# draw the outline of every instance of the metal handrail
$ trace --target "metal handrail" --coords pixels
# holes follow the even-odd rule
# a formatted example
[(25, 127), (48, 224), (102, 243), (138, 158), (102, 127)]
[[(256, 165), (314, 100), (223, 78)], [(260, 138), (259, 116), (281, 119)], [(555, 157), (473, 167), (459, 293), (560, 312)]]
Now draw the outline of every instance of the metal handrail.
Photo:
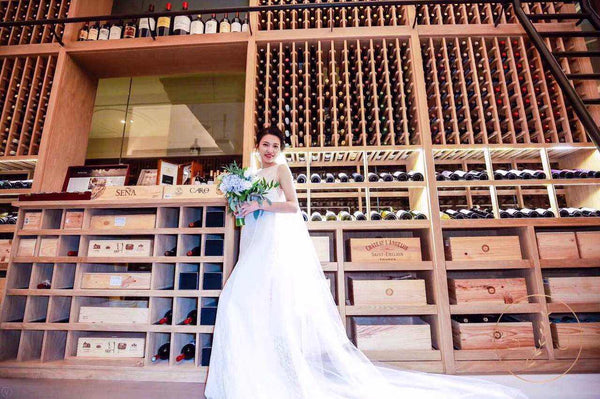
[(556, 59), (547, 47), (543, 39), (525, 13), (521, 6), (521, 0), (512, 0), (515, 14), (531, 40), (547, 65), (559, 86), (586, 130), (589, 136), (597, 148), (600, 149), (600, 129), (588, 111), (580, 96), (573, 87)]

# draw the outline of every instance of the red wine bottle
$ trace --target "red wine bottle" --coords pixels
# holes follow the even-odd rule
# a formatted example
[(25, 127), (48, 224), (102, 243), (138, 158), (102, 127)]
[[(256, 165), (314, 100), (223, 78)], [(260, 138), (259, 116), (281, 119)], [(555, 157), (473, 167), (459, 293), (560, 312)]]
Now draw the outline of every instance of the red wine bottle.
[(169, 326), (172, 322), (172, 309), (169, 309), (164, 315), (158, 322), (158, 324), (169, 324)]
[(164, 256), (176, 256), (177, 248), (176, 246), (171, 249), (164, 252)]
[(201, 227), (202, 225), (202, 220), (200, 219), (189, 223), (188, 226), (188, 227), (192, 228), (197, 227)]
[(197, 309), (192, 309), (188, 314), (186, 318), (183, 322), (184, 325), (196, 325), (197, 323)]
[(197, 246), (191, 249), (192, 250), (187, 251), (187, 256), (200, 256), (200, 246)]
[(43, 281), (37, 285), (37, 289), (49, 289), (51, 288), (51, 284), (49, 280), (45, 280)]
[(70, 250), (68, 251), (67, 252), (67, 256), (76, 256), (78, 255), (78, 251), (76, 250)]
[[(162, 16), (158, 18), (157, 25), (157, 32), (158, 36), (167, 36), (170, 34), (171, 28), (171, 16)], [(165, 12), (170, 12), (171, 10), (171, 3), (167, 3), (165, 7)]]
[(185, 359), (187, 360), (192, 359), (195, 357), (195, 341), (191, 341), (191, 342), (183, 346), (182, 350), (181, 348), (181, 354), (176, 357), (176, 361), (179, 362)]
[(169, 359), (170, 347), (170, 343), (168, 342), (160, 346), (156, 354), (152, 356), (151, 361), (155, 362), (160, 359), (161, 360), (167, 360)]

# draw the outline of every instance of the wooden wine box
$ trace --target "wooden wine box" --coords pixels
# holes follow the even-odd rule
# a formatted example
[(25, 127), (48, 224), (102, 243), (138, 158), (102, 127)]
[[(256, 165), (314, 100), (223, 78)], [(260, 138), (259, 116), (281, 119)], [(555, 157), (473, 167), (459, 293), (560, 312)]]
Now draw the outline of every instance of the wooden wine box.
[(5, 263), (9, 261), (11, 251), (12, 243), (12, 239), (0, 239), (0, 261), (1, 263)]
[(361, 350), (365, 351), (422, 350), (431, 350), (432, 348), (430, 325), (420, 318), (412, 316), (412, 317), (352, 317), (353, 331), (357, 346)]
[(456, 279), (450, 278), (448, 281), (449, 294), (451, 303), (456, 304), (480, 302), (487, 302), (511, 304), (516, 302), (523, 303), (528, 303), (526, 282), (524, 278), (505, 278), (473, 279)]
[(42, 212), (38, 211), (28, 211), (24, 213), (22, 230), (33, 230), (41, 228), (42, 220)]
[(113, 229), (117, 228), (136, 229), (152, 229), (155, 227), (156, 219), (156, 214), (132, 214), (130, 215), (95, 215), (91, 217), (90, 224), (90, 228), (95, 229)]
[(355, 305), (378, 304), (427, 305), (425, 286), (425, 281), (421, 279), (403, 280), (362, 280), (349, 277), (349, 296)]
[[(149, 307), (139, 307), (137, 301), (109, 301), (98, 306), (81, 306), (79, 312), (79, 322), (98, 323), (131, 324), (147, 324), (149, 321)], [(141, 301), (146, 305), (148, 303)]]
[(330, 241), (329, 237), (325, 236), (311, 236), (312, 241), (318, 256), (320, 262), (331, 262), (330, 253)]
[(600, 302), (600, 276), (586, 276), (584, 277), (548, 277), (544, 279), (545, 294), (551, 297), (546, 300), (552, 302), (579, 303)]
[(58, 255), (58, 251), (59, 239), (58, 237), (40, 237), (40, 243), (39, 252), (38, 256), (47, 257), (54, 257)]
[(452, 329), (454, 345), (457, 349), (466, 350), (484, 350), (488, 349), (495, 350), (514, 348), (531, 347), (532, 349), (535, 345), (533, 327), (533, 323), (529, 322), (467, 323), (462, 323), (452, 320)]
[(561, 350), (574, 350), (578, 352), (579, 348), (586, 349), (600, 349), (600, 322), (581, 322), (579, 323), (551, 323), (551, 331), (555, 347)]
[(518, 236), (476, 236), (472, 237), (449, 237), (445, 242), (446, 259), (455, 261), (462, 260), (518, 260), (522, 259), (520, 243)]
[(578, 246), (579, 254), (581, 258), (591, 258), (600, 259), (600, 232), (596, 231), (592, 231), (588, 232), (576, 232), (577, 246)]
[(21, 238), (18, 243), (17, 256), (34, 256), (35, 248), (37, 239), (35, 238)]
[(120, 337), (79, 337), (76, 357), (110, 357), (121, 358), (126, 357), (131, 358), (144, 357), (145, 338)]
[(118, 273), (83, 273), (81, 288), (84, 289), (150, 289), (150, 285), (151, 273), (146, 272)]
[(579, 252), (577, 246), (575, 232), (559, 232), (557, 233), (536, 233), (539, 253), (541, 259), (570, 259), (579, 258)]
[(406, 261), (422, 261), (422, 256), (421, 249), (420, 238), (409, 238), (399, 237), (395, 238), (350, 238), (350, 248), (351, 258), (353, 262), (377, 262), (392, 263)]
[(149, 239), (119, 239), (115, 240), (90, 240), (88, 248), (88, 257), (122, 256), (126, 257), (131, 256), (152, 256), (152, 248), (153, 240)]
[(64, 229), (81, 229), (83, 225), (83, 221), (84, 213), (83, 211), (73, 210), (66, 210), (65, 213), (64, 225)]

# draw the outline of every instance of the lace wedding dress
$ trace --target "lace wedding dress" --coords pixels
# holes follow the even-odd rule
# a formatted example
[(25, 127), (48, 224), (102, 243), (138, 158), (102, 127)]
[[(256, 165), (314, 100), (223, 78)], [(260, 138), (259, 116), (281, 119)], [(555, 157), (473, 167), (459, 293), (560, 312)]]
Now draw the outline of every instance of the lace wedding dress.
[[(354, 346), (347, 336), (301, 213), (274, 213), (265, 211), (257, 220), (251, 213), (245, 217), (246, 223), (241, 232), (239, 259), (220, 296), (213, 339), (212, 352), (205, 392), (207, 399), (361, 399), (526, 398), (520, 391), (474, 378), (398, 370), (370, 360)], [(259, 171), (259, 175), (274, 181), (279, 164)], [(267, 193), (270, 201), (285, 201), (285, 195), (279, 187)]]

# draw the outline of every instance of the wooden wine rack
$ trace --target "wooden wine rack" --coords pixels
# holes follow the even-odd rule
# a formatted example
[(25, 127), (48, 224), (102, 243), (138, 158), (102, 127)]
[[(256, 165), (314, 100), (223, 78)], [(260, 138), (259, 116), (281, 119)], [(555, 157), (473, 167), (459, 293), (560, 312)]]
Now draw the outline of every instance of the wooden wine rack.
[[(87, 366), (92, 364), (114, 378), (126, 371), (132, 379), (149, 380), (161, 374), (162, 378), (192, 381), (203, 380), (206, 376), (207, 367), (201, 365), (202, 348), (210, 347), (214, 325), (204, 323), (200, 316), (202, 307), (215, 306), (221, 289), (203, 289), (203, 277), (205, 272), (217, 269), (222, 273), (222, 282), (226, 281), (234, 264), (233, 219), (225, 214), (225, 200), (200, 201), (168, 200), (160, 202), (145, 200), (126, 202), (120, 201), (18, 202), (20, 208), (16, 234), (13, 243), (13, 255), (7, 278), (7, 287), (0, 336), (0, 345), (3, 349), (3, 372), (12, 364), (23, 370), (22, 366), (54, 369), (56, 376), (82, 376)], [(80, 306), (93, 306), (97, 299), (122, 296), (148, 301), (150, 320), (148, 324), (101, 324), (78, 322)], [(89, 336), (132, 336), (146, 339), (144, 358), (113, 358), (93, 359), (76, 357), (77, 338)], [(124, 272), (141, 269), (151, 273), (150, 289), (82, 289), (82, 274), (92, 272)], [(153, 254), (145, 257), (91, 257), (88, 253), (88, 244), (91, 239), (132, 238), (153, 239)], [(137, 214), (156, 215), (156, 225), (150, 229), (101, 229), (91, 227), (90, 220), (93, 215)], [(184, 345), (193, 339), (197, 342), (195, 360), (176, 364), (174, 359)], [(223, 238), (223, 254), (219, 256), (206, 256), (207, 235), (217, 235)], [(179, 287), (179, 275), (187, 272), (198, 273), (198, 290), (187, 290)], [(72, 230), (64, 226), (66, 211), (83, 211), (83, 226)], [(34, 230), (23, 228), (25, 212), (41, 212), (41, 227)], [(41, 241), (45, 238), (58, 238), (57, 256), (42, 256)], [(170, 360), (151, 363), (151, 357), (164, 342), (171, 342)], [(36, 239), (35, 256), (23, 256), (18, 253), (19, 243), (25, 239)], [(199, 309), (197, 325), (180, 325), (187, 313), (193, 308)], [(207, 227), (208, 212), (217, 212), (221, 217), (221, 227)], [(172, 325), (158, 325), (157, 322), (171, 308), (173, 312)], [(201, 249), (200, 256), (185, 256), (184, 252), (199, 242)], [(163, 256), (163, 252), (175, 246), (179, 249), (176, 256)], [(38, 289), (37, 285), (44, 280), (50, 280), (50, 289)], [(199, 219), (203, 226), (191, 228), (186, 226)], [(66, 256), (69, 251), (76, 251), (79, 256)]]
[[(45, 0), (41, 1), (21, 0), (8, 0), (0, 2), (0, 20), (4, 22), (31, 21), (63, 18), (67, 18), (71, 0)], [(26, 27), (0, 28), (0, 46), (22, 45), (57, 42), (55, 31), (58, 35), (62, 35), (64, 31), (64, 24), (59, 24), (55, 26), (49, 25), (37, 25), (34, 27)]]
[[(246, 73), (243, 163), (248, 166), (257, 130), (266, 124), (276, 124), (287, 134), (287, 159), (294, 175), (330, 172), (368, 172), (419, 171), (424, 175), (424, 182), (310, 183), (296, 186), (303, 211), (334, 209), (356, 210), (411, 209), (424, 213), (428, 220), (343, 222), (308, 222), (311, 235), (327, 236), (332, 247), (330, 261), (322, 263), (325, 273), (334, 280), (334, 296), (350, 336), (354, 317), (419, 316), (431, 325), (432, 349), (425, 351), (392, 351), (386, 356), (376, 352), (367, 355), (402, 368), (449, 373), (501, 373), (519, 371), (527, 351), (460, 350), (453, 347), (451, 315), (501, 313), (501, 307), (489, 304), (466, 306), (449, 303), (448, 278), (525, 278), (531, 300), (516, 307), (548, 340), (528, 373), (563, 373), (576, 358), (557, 349), (550, 333), (549, 314), (562, 311), (544, 297), (543, 279), (556, 273), (586, 278), (599, 275), (600, 260), (594, 258), (542, 259), (537, 248), (536, 233), (599, 231), (598, 218), (561, 218), (556, 211), (562, 207), (600, 207), (598, 179), (545, 179), (539, 180), (435, 181), (435, 171), (484, 169), (491, 178), (497, 169), (600, 169), (600, 155), (592, 143), (509, 7), (504, 14), (497, 5), (473, 3), (456, 5), (390, 6), (270, 11), (250, 14), (251, 32), (87, 42), (76, 42), (80, 23), (64, 26), (63, 47), (51, 42), (50, 25), (37, 28), (48, 39), (36, 45), (13, 41), (0, 49), (1, 63), (37, 66), (38, 59), (52, 61), (57, 73), (49, 101), (43, 139), (35, 148), (33, 137), (17, 148), (15, 157), (39, 153), (33, 191), (60, 191), (67, 166), (84, 162), (98, 78), (232, 71)], [(0, 366), (2, 376), (40, 375), (64, 378), (100, 378), (199, 381), (207, 370), (196, 363), (183, 368), (176, 364), (149, 364), (150, 359), (114, 362), (73, 359), (73, 339), (86, 329), (70, 318), (69, 323), (2, 322), (0, 345), (6, 355)], [(423, 278), (428, 289), (426, 306), (354, 306), (349, 295), (348, 280), (353, 277), (385, 278), (407, 272)], [(82, 268), (90, 259), (59, 257), (52, 259), (13, 259), (8, 274), (18, 276), (18, 265), (32, 264), (27, 288), (8, 287), (7, 298), (24, 317), (45, 307), (63, 312), (77, 300), (82, 291), (29, 289), (35, 271), (66, 270), (67, 263)], [(352, 262), (345, 244), (350, 237), (420, 237), (423, 262), (387, 265)], [(523, 259), (507, 261), (460, 261), (447, 259), (443, 249), (446, 237), (518, 235)], [(177, 325), (162, 330), (153, 325), (131, 331), (148, 338), (147, 356), (157, 345), (170, 339), (174, 356), (188, 331)], [(440, 210), (470, 208), (477, 204), (492, 209), (495, 220), (441, 220)], [(533, 219), (498, 219), (500, 209), (513, 206), (551, 208), (558, 217)], [(70, 17), (111, 14), (112, 1), (71, 0)], [(574, 13), (572, 4), (556, 2), (524, 4), (526, 14)], [(554, 50), (584, 50), (583, 38), (547, 37), (545, 42)], [(586, 372), (600, 370), (598, 351), (586, 350), (572, 370)], [(534, 23), (539, 31), (579, 31), (574, 21), (539, 20)], [(16, 242), (26, 235), (88, 238), (95, 231), (69, 232), (52, 229), (30, 233), (18, 232)], [(567, 73), (591, 73), (589, 61), (564, 58), (560, 62)], [(74, 207), (92, 211), (94, 204), (27, 204), (49, 213)], [(185, 228), (160, 226), (144, 234), (157, 236), (191, 234)], [(36, 79), (33, 74), (24, 85), (18, 76), (1, 80), (1, 90), (17, 90)], [(575, 86), (582, 98), (599, 97), (594, 83), (582, 81)], [(8, 111), (26, 119), (28, 101), (22, 100), (13, 108), (2, 107), (2, 124)], [(142, 206), (161, 210), (203, 205), (160, 202)], [(598, 313), (598, 303), (570, 304), (577, 313)], [(138, 296), (179, 299), (190, 296), (151, 290)], [(154, 266), (175, 262), (175, 269), (186, 259), (147, 259)], [(131, 208), (121, 202), (99, 207), (108, 210)], [(200, 342), (210, 331), (203, 328), (192, 332)], [(250, 5), (274, 5), (282, 2), (250, 0)], [(600, 121), (599, 107), (591, 106), (590, 113)], [(14, 150), (8, 137), (5, 158)], [(19, 139), (25, 130), (8, 132)], [(295, 0), (283, 4), (305, 3)]]

